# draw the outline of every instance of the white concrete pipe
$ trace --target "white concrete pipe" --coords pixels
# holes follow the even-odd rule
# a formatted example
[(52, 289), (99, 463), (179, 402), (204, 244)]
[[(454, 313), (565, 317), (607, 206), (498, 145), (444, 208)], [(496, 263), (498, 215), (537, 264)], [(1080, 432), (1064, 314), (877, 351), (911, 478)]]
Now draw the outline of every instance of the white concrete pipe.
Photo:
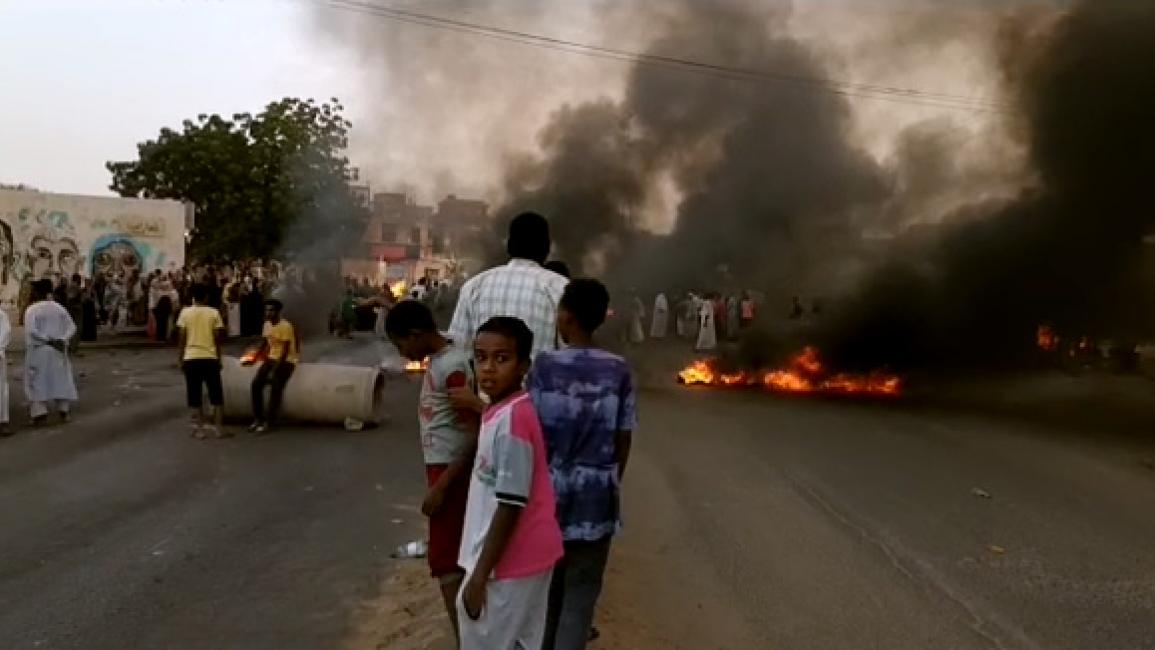
[[(347, 420), (367, 424), (379, 424), (382, 418), (381, 409), (385, 378), (378, 368), (327, 364), (299, 363), (286, 387), (279, 417), (281, 421), (304, 422), (322, 424), (345, 424)], [(222, 359), (222, 380), (224, 396), (224, 417), (231, 419), (252, 419), (251, 383), (260, 365), (242, 366), (238, 358), (226, 356)], [(266, 406), (269, 389), (266, 385)]]

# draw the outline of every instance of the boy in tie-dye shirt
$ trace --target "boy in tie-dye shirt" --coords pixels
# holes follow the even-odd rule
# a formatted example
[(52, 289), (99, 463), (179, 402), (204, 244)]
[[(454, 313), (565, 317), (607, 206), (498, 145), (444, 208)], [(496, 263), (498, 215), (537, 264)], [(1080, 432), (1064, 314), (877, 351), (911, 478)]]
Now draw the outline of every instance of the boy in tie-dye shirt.
[(565, 290), (558, 306), (558, 331), (568, 348), (537, 355), (526, 384), (538, 413), (547, 446), (550, 471), (557, 503), (557, 515), (564, 541), (565, 555), (556, 567), (551, 584), (545, 648), (552, 650), (584, 649), (590, 630), (596, 601), (599, 596), (612, 537), (620, 528), (620, 483), (629, 455), (631, 435), (636, 425), (636, 398), (629, 366), (623, 358), (594, 346), (593, 333), (605, 320), (610, 298), (604, 286), (595, 280), (581, 279), (572, 281)]

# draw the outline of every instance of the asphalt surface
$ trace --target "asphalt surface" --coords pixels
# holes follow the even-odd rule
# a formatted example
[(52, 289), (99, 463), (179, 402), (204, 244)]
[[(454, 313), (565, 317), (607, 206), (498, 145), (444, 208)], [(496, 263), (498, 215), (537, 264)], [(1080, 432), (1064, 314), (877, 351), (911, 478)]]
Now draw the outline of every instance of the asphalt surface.
[[(385, 406), (394, 417), (381, 428), (351, 434), (339, 429), (288, 428), (261, 439), (243, 435), (227, 441), (191, 440), (183, 404), (183, 382), (173, 365), (173, 350), (99, 350), (79, 358), (81, 402), (74, 423), (32, 431), (23, 429), (0, 446), (0, 649), (65, 648), (311, 649), (340, 647), (359, 605), (373, 597), (392, 567), (391, 549), (421, 534), (423, 522), (416, 509), (423, 480), (413, 410), (417, 381), (403, 377), (389, 384)], [(380, 345), (328, 341), (306, 348), (306, 357), (373, 363), (380, 361)], [(19, 359), (13, 359), (12, 387), (19, 394)]]
[[(645, 381), (634, 457), (625, 482), (626, 532), (616, 545), (599, 622), (606, 650), (624, 648), (1154, 648), (1155, 633), (1155, 444), (1144, 423), (1122, 429), (1063, 427), (1035, 406), (984, 415), (970, 408), (773, 397), (758, 393), (681, 388), (662, 381)], [(422, 535), (423, 521), (416, 509), (423, 483), (413, 413), (418, 381), (398, 376), (387, 387), (386, 406), (393, 418), (374, 431), (290, 428), (267, 437), (201, 442), (190, 439), (172, 350), (91, 350), (77, 362), (82, 400), (74, 421), (0, 441), (0, 648), (342, 649), (399, 564), (387, 557), (395, 546)], [(390, 351), (376, 342), (325, 340), (306, 345), (306, 359), (375, 364)], [(9, 369), (18, 397), (19, 357)]]
[(676, 648), (1155, 648), (1155, 436), (1102, 435), (1033, 424), (1030, 417), (995, 417), (929, 408), (770, 396), (759, 393), (670, 387), (644, 393), (635, 456), (625, 482), (626, 527), (611, 568), (607, 619), (627, 621), (628, 645)]

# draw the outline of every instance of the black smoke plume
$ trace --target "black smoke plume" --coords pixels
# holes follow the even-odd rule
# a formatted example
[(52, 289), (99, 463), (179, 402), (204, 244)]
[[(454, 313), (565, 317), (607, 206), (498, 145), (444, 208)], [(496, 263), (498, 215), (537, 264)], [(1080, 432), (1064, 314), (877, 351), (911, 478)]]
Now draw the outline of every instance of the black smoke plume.
[(932, 237), (920, 264), (893, 265), (870, 276), (836, 325), (823, 333), (829, 352), (844, 365), (866, 366), (888, 364), (911, 367), (941, 364), (1017, 362), (1032, 352), (1038, 325), (1046, 322), (1067, 336), (1131, 340), (1149, 331), (1152, 284), (1142, 271), (1152, 256), (1142, 241), (1155, 224), (1151, 193), (1155, 177), (1155, 6), (1097, 0), (1078, 3), (1007, 61), (1030, 161), (1040, 183), (1015, 200), (997, 205), (976, 204), (963, 209)]
[[(598, 272), (641, 287), (710, 287), (733, 277), (799, 281), (797, 268), (821, 268), (814, 259), (854, 237), (852, 214), (858, 206), (881, 201), (887, 194), (886, 174), (849, 139), (850, 108), (845, 97), (784, 84), (761, 83), (715, 74), (694, 74), (682, 69), (640, 64), (632, 70), (622, 102), (604, 100), (560, 108), (540, 136), (542, 157), (519, 165), (507, 179), (508, 206), (497, 212), (508, 215), (528, 206), (550, 215), (558, 256), (584, 272)], [(785, 11), (753, 9), (738, 3), (711, 4), (686, 2), (669, 18), (664, 35), (653, 42), (648, 54), (679, 57), (737, 69), (770, 70), (796, 78), (822, 78), (822, 63), (787, 32)], [(660, 178), (670, 179), (679, 196), (673, 232), (656, 241), (644, 234), (643, 208), (657, 190)]]

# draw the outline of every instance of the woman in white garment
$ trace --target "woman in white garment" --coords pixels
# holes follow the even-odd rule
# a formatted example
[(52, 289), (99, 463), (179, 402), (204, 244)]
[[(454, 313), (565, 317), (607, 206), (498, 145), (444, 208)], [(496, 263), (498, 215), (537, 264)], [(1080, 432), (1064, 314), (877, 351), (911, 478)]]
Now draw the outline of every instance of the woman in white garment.
[(629, 341), (634, 344), (639, 344), (645, 341), (645, 332), (643, 324), (646, 316), (646, 313), (644, 305), (638, 296), (634, 295), (631, 302), (632, 313), (630, 315)]
[(699, 329), (695, 349), (701, 351), (712, 350), (716, 349), (717, 343), (715, 327), (715, 322), (714, 307), (712, 301), (708, 300), (704, 300), (700, 302), (698, 315)]
[(664, 293), (659, 293), (655, 299), (651, 330), (650, 334), (651, 338), (662, 339), (666, 337), (669, 321), (669, 306), (668, 301)]

